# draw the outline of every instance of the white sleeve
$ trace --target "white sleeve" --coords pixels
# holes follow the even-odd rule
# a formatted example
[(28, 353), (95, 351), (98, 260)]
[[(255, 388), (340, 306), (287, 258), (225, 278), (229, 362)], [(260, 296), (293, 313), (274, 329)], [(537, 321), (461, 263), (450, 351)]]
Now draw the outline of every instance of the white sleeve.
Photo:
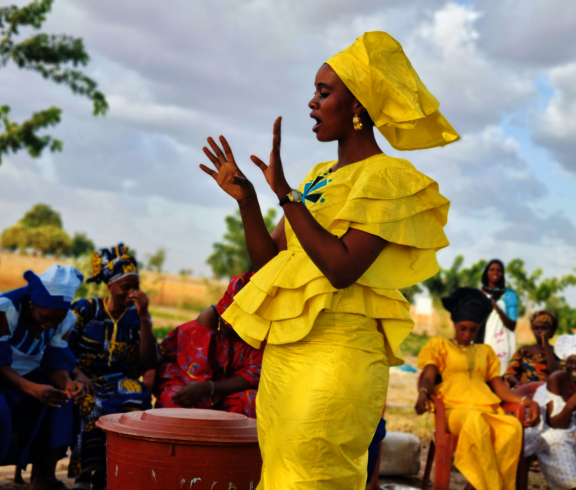
[(547, 390), (547, 397), (546, 402), (553, 402), (553, 410), (549, 417), (553, 417), (559, 414), (563, 409), (566, 403), (562, 397), (558, 395), (554, 394)]
[(5, 313), (8, 324), (10, 331), (10, 335), (7, 335), (0, 337), (0, 341), (5, 341), (12, 337), (13, 333), (17, 327), (18, 324), (19, 314), (12, 301), (5, 297), (0, 297), (0, 311)]
[(68, 346), (68, 341), (63, 338), (72, 329), (75, 324), (77, 319), (73, 312), (69, 310), (66, 317), (62, 323), (57, 327), (55, 333), (50, 340), (49, 344), (50, 346), (64, 348)]

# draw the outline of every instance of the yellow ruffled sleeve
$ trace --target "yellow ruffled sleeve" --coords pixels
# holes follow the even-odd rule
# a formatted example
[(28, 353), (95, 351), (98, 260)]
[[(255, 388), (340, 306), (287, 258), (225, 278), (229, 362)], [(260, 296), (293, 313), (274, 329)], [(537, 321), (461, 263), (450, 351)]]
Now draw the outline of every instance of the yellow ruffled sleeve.
[(431, 364), (437, 366), (440, 373), (444, 371), (446, 363), (447, 351), (444, 339), (437, 337), (430, 340), (420, 352), (417, 359), (418, 361), (418, 368), (422, 370), (428, 365)]
[(415, 169), (412, 164), (405, 160), (388, 157), (384, 155), (380, 158), (375, 158), (358, 177), (348, 196), (346, 202), (334, 219), (330, 227), (331, 232), (341, 237), (351, 228), (360, 230), (380, 237), (389, 242), (375, 262), (360, 279), (358, 283), (366, 286), (387, 289), (400, 289), (414, 285), (436, 274), (439, 270), (435, 252), (447, 246), (449, 242), (442, 228), (446, 225), (450, 201), (440, 194), (438, 184), (433, 180)]

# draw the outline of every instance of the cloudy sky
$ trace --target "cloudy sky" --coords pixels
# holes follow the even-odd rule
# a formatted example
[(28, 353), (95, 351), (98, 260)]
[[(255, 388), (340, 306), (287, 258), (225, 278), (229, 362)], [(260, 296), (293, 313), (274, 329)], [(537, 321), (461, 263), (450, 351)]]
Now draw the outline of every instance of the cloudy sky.
[(197, 165), (206, 161), (201, 150), (207, 136), (227, 135), (238, 161), (257, 186), (263, 208), (276, 206), (276, 199), (247, 157), (253, 153), (265, 158), (270, 152), (272, 121), (283, 115), (283, 159), (290, 182), (295, 188), (310, 167), (317, 162), (336, 158), (336, 145), (316, 142), (307, 104), (312, 95), (315, 72), (323, 62), (367, 30), (385, 30), (402, 43), (420, 77), (440, 101), (442, 112), (462, 135), (462, 141), (442, 149), (399, 153), (381, 139), (384, 152), (406, 158), (439, 182), (441, 190), (452, 202), (447, 232), (452, 245), (440, 254), (440, 262), (447, 267), (457, 254), (465, 254), (467, 265), (481, 258), (524, 258), (530, 270), (540, 265), (548, 275), (568, 273), (576, 264), (576, 3), (559, 0), (495, 0), (447, 2), (436, 0), (175, 0), (161, 2), (150, 0), (57, 0), (43, 30), (82, 37), (92, 59), (87, 72), (97, 80), (111, 107), (105, 119), (92, 117), (90, 102), (74, 95), (68, 90), (10, 66), (0, 70), (0, 104), (9, 103), (16, 121), (53, 104), (63, 109), (63, 121), (52, 134), (64, 141), (64, 151), (34, 160), (23, 153), (5, 158), (0, 168), (0, 230), (14, 223), (35, 203), (46, 202), (61, 212), (67, 232), (85, 231), (101, 247), (124, 241), (143, 256), (165, 246), (169, 271), (191, 268), (197, 273), (211, 274), (205, 260), (224, 231), (223, 217), (233, 212), (236, 206)]

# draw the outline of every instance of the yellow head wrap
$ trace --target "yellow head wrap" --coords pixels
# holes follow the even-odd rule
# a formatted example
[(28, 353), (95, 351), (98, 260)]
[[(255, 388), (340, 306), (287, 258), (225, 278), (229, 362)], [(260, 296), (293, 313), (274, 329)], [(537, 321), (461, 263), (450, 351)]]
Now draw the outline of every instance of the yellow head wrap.
[(399, 43), (387, 33), (377, 31), (364, 33), (350, 46), (327, 61), (352, 93), (365, 108), (378, 129), (393, 147), (398, 150), (414, 150), (444, 146), (460, 139), (459, 135), (439, 111), (439, 102), (427, 89), (412, 66)]

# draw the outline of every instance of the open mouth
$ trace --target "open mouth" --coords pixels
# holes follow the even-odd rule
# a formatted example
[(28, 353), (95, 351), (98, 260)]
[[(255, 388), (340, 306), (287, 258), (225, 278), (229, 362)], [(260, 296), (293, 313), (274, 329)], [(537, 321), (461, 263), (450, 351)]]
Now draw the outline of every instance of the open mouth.
[(319, 118), (311, 114), (310, 117), (314, 119), (316, 122), (317, 123), (313, 126), (312, 131), (316, 133), (318, 130), (322, 122)]

